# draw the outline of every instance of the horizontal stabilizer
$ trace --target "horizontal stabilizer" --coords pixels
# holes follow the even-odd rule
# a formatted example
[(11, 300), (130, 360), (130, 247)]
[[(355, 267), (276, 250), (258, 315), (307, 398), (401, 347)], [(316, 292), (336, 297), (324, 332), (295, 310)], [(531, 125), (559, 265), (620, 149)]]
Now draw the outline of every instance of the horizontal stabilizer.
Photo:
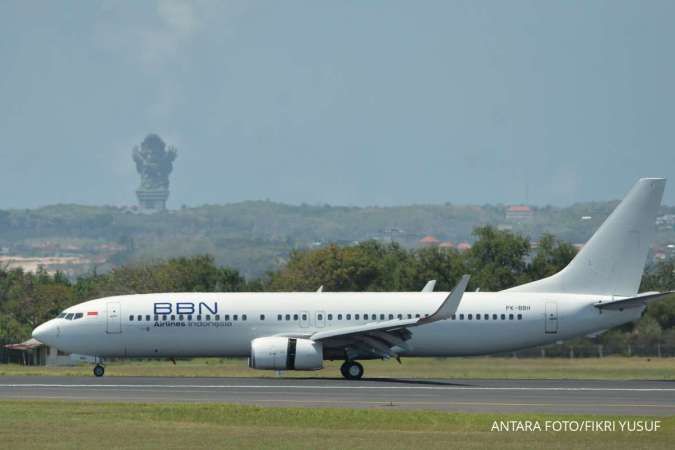
[(670, 291), (668, 292), (660, 293), (656, 292), (646, 293), (637, 296), (624, 299), (606, 302), (599, 302), (594, 304), (595, 307), (601, 310), (620, 310), (637, 307), (646, 306), (649, 302), (663, 299), (670, 296), (675, 295), (675, 291)]

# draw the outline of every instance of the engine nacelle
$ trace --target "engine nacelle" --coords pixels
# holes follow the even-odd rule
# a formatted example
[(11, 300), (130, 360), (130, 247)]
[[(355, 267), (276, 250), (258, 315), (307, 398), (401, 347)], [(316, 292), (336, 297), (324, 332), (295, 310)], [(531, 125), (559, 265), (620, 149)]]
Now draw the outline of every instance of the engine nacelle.
[(318, 370), (323, 368), (323, 348), (321, 343), (306, 339), (282, 337), (264, 337), (255, 339), (251, 343), (251, 355), (249, 361), (249, 367), (257, 369), (276, 370)]

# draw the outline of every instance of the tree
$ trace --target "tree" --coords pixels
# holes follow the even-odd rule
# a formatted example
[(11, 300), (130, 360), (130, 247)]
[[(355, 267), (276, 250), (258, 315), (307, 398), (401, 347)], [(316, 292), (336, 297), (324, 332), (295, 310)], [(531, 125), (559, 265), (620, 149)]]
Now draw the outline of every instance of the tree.
[[(648, 269), (642, 279), (640, 291), (656, 291), (665, 292), (675, 290), (675, 261), (671, 260), (658, 263)], [(655, 319), (662, 328), (667, 329), (675, 327), (675, 295), (664, 300), (652, 303), (648, 306), (646, 315)]]
[(508, 231), (502, 231), (490, 226), (483, 226), (475, 229), (473, 234), (479, 238), (468, 252), (466, 262), (467, 268), (472, 277), (469, 289), (479, 288), (488, 291), (499, 291), (528, 281), (526, 258), (530, 250), (529, 241), (524, 237)]
[(536, 280), (550, 276), (560, 271), (574, 258), (577, 252), (574, 246), (568, 243), (562, 241), (549, 234), (544, 234), (539, 241), (536, 253), (531, 262), (528, 268), (528, 275), (531, 281)]

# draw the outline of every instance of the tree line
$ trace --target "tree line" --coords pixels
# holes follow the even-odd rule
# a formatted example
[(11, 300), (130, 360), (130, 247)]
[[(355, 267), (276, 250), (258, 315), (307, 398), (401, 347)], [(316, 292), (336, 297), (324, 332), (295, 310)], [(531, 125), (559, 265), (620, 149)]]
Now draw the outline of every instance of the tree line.
[[(407, 249), (395, 243), (368, 241), (349, 246), (329, 245), (320, 248), (293, 251), (282, 267), (259, 278), (246, 280), (236, 269), (218, 266), (212, 256), (204, 255), (172, 259), (150, 263), (120, 266), (107, 273), (91, 273), (71, 281), (63, 273), (50, 274), (41, 269), (34, 273), (16, 269), (0, 269), (0, 342), (16, 342), (28, 338), (32, 329), (71, 305), (92, 299), (114, 295), (165, 292), (315, 291), (321, 285), (325, 291), (418, 291), (431, 279), (437, 280), (436, 290), (449, 291), (462, 275), (466, 273), (473, 275), (468, 290), (497, 291), (552, 275), (569, 263), (576, 253), (575, 247), (549, 234), (542, 236), (536, 248), (532, 248), (529, 240), (521, 235), (489, 226), (474, 229), (475, 243), (470, 250), (463, 252), (450, 248), (429, 248)], [(627, 325), (607, 333), (605, 339), (620, 340), (630, 339), (675, 341), (675, 298), (650, 305), (640, 323)], [(675, 290), (675, 264), (671, 261), (660, 263), (648, 269), (643, 278), (641, 290)]]

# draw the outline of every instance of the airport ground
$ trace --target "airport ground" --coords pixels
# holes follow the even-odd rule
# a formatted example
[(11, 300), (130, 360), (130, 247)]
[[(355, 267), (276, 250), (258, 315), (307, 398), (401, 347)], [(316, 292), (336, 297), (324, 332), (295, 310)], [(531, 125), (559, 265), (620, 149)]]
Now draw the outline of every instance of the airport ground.
[(670, 449), (675, 438), (675, 417), (660, 419), (660, 430), (655, 432), (549, 432), (541, 431), (501, 432), (491, 431), (494, 421), (544, 421), (625, 420), (625, 417), (527, 414), (494, 414), (450, 413), (431, 411), (389, 411), (384, 409), (296, 408), (277, 408), (220, 404), (154, 404), (39, 401), (0, 401), (0, 433), (3, 448), (231, 448), (263, 448), (314, 449), (351, 448), (355, 449), (464, 448), (498, 447), (504, 449), (541, 448), (557, 449), (582, 448), (612, 449), (631, 448)]
[[(474, 379), (572, 379), (595, 380), (675, 380), (675, 358), (619, 357), (612, 356), (603, 358), (509, 358), (487, 357), (455, 358), (403, 358), (401, 365), (394, 360), (379, 361), (363, 361), (366, 378)], [(245, 358), (196, 358), (188, 360), (178, 360), (175, 365), (167, 360), (125, 360), (111, 361), (106, 364), (106, 376), (199, 377), (278, 377), (277, 372), (248, 369)], [(91, 366), (61, 367), (28, 366), (5, 364), (0, 366), (0, 376), (91, 376)], [(285, 378), (305, 377), (334, 378), (339, 376), (340, 361), (326, 362), (324, 370), (310, 372), (298, 371), (285, 371), (281, 376)]]
[[(91, 367), (30, 367), (0, 364), (0, 448), (76, 448), (98, 446), (121, 448), (377, 448), (528, 448), (632, 448), (671, 448), (675, 438), (675, 358), (513, 358), (477, 357), (471, 358), (406, 358), (401, 365), (393, 361), (366, 361), (366, 379), (357, 383), (343, 380), (338, 375), (339, 362), (328, 363), (326, 369), (316, 372), (285, 372), (277, 379), (277, 373), (249, 370), (244, 359), (201, 358), (176, 361), (112, 361), (107, 366), (106, 378), (98, 379), (91, 375)], [(547, 421), (660, 421), (660, 430), (652, 432), (592, 431), (578, 432), (492, 431), (493, 422), (528, 421), (543, 423)]]

